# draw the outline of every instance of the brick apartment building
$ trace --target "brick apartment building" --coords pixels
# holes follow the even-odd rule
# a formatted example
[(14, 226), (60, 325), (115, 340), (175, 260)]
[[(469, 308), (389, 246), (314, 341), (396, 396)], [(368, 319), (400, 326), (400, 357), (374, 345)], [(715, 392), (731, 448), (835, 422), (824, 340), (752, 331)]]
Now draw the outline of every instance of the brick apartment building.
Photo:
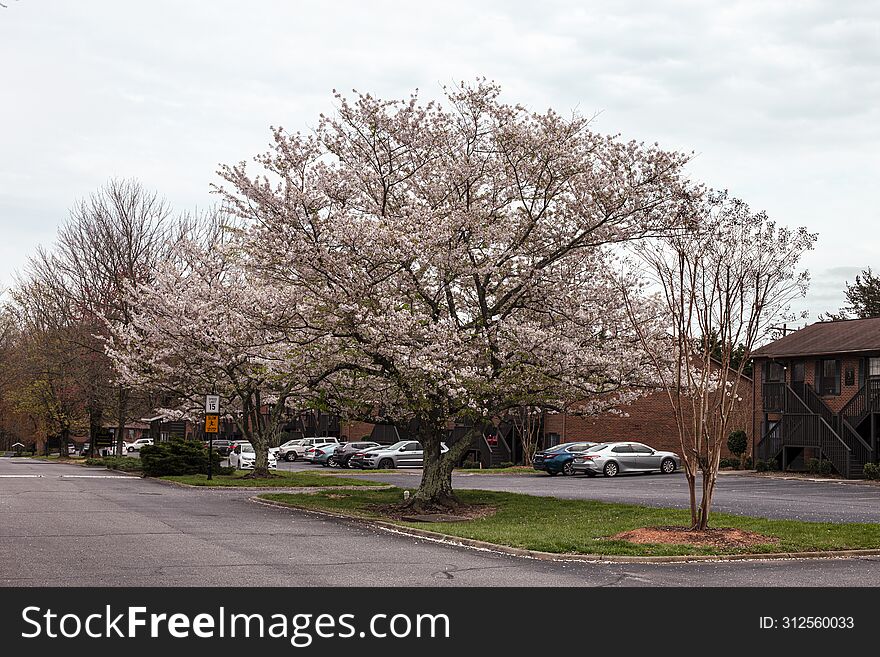
[[(624, 414), (605, 413), (590, 417), (584, 417), (568, 414), (544, 414), (544, 445), (548, 446), (562, 442), (583, 441), (634, 441), (646, 444), (656, 449), (681, 452), (680, 440), (673, 410), (666, 391), (658, 391), (647, 395), (620, 409)], [(742, 399), (737, 405), (729, 425), (731, 431), (742, 430), (746, 432), (750, 443), (753, 432), (753, 384), (751, 378), (743, 377), (739, 389), (739, 394)], [(725, 440), (722, 449), (722, 457), (730, 457)]]
[(839, 474), (851, 478), (862, 478), (864, 463), (877, 463), (880, 429), (880, 318), (814, 323), (757, 350), (754, 355), (757, 398), (760, 404), (756, 451), (758, 458), (777, 461), (783, 469), (802, 470), (807, 460), (813, 458), (828, 459)]

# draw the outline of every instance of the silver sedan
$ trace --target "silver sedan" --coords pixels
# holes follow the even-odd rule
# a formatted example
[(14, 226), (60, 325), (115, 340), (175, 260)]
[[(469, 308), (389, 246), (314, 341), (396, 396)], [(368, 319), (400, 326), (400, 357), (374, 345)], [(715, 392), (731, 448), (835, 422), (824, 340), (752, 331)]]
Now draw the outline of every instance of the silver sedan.
[(601, 473), (607, 477), (613, 477), (620, 473), (637, 472), (660, 472), (664, 474), (671, 474), (681, 466), (681, 458), (673, 452), (656, 450), (644, 444), (632, 442), (608, 442), (598, 444), (575, 458), (572, 467), (575, 472), (582, 472), (591, 477)]

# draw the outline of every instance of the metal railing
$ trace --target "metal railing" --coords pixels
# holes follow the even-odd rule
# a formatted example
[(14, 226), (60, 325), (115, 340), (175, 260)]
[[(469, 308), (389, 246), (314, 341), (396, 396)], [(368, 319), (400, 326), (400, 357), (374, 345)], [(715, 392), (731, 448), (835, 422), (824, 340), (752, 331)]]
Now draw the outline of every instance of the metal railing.
[(785, 392), (787, 387), (784, 382), (762, 382), (762, 398), (764, 411), (780, 411), (784, 410)]
[(880, 411), (880, 379), (874, 378), (868, 378), (858, 391), (840, 411), (840, 415), (846, 419), (855, 428), (870, 411)]
[(771, 426), (759, 442), (756, 449), (758, 459), (765, 461), (775, 457), (783, 447), (781, 429), (781, 425), (784, 420), (780, 420)]

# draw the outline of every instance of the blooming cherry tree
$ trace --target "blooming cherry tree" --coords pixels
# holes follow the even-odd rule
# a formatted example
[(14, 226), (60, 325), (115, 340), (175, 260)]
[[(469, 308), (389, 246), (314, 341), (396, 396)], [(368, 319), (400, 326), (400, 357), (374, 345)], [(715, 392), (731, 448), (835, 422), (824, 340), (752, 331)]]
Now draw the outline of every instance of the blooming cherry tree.
[[(282, 307), (296, 308), (296, 321), (288, 328), (295, 341), (305, 325), (324, 341), (322, 391), (329, 400), (387, 418), (411, 421), (426, 452), (422, 484), (409, 504), (426, 510), (456, 505), (451, 483), (451, 468), (494, 416), (523, 403), (560, 406), (575, 394), (586, 412), (620, 404), (643, 378), (644, 349), (627, 316), (619, 285), (639, 294), (634, 281), (618, 279), (612, 246), (674, 229), (690, 215), (695, 189), (681, 173), (688, 156), (596, 133), (584, 117), (535, 112), (501, 102), (497, 85), (481, 81), (446, 90), (444, 105), (419, 100), (385, 101), (360, 93), (352, 101), (337, 94), (337, 110), (308, 135), (273, 129), (273, 148), (255, 160), (260, 171), (252, 174), (244, 162), (220, 169), (227, 186), (217, 188), (245, 226), (238, 238), (249, 271)], [(443, 455), (441, 444), (456, 420), (472, 429)]]

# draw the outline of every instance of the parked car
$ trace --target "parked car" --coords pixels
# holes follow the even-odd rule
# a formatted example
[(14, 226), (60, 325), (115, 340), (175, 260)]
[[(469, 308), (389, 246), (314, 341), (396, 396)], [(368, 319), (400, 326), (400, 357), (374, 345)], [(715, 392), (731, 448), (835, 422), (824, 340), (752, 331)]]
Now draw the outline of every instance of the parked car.
[(288, 461), (295, 461), (303, 457), (306, 450), (317, 445), (333, 443), (338, 444), (339, 440), (335, 437), (313, 437), (290, 441), (279, 448), (279, 456)]
[[(222, 457), (227, 457), (234, 444), (233, 441), (226, 439), (216, 439), (212, 441), (212, 449), (218, 453)], [(208, 441), (204, 441), (204, 445), (207, 450), (208, 447)]]
[(538, 452), (533, 457), (532, 464), (534, 469), (544, 471), (553, 476), (558, 474), (571, 475), (575, 474), (572, 467), (575, 456), (585, 451), (598, 443), (594, 442), (566, 442)]
[(364, 467), (365, 460), (368, 454), (375, 451), (381, 451), (387, 449), (388, 446), (384, 445), (377, 445), (377, 446), (358, 451), (348, 458), (348, 467), (355, 469), (363, 469)]
[(140, 438), (127, 445), (126, 451), (129, 453), (136, 451), (139, 452), (141, 448), (145, 445), (153, 445), (154, 443), (153, 438)]
[(313, 448), (314, 451), (311, 457), (311, 462), (318, 465), (325, 467), (332, 465), (330, 461), (341, 446), (337, 444), (329, 443)]
[[(238, 444), (234, 447), (229, 456), (229, 462), (230, 466), (238, 469), (253, 469), (255, 464), (255, 451), (251, 444), (246, 442)], [(268, 466), (273, 469), (277, 468), (277, 460), (270, 452), (268, 462)]]
[[(391, 469), (399, 467), (422, 467), (424, 459), (422, 444), (416, 441), (401, 441), (384, 448), (374, 448), (363, 453), (362, 468), (367, 469)], [(445, 444), (441, 442), (441, 453), (445, 453), (448, 449)]]
[(335, 450), (331, 458), (335, 465), (346, 468), (349, 467), (349, 462), (354, 455), (358, 452), (375, 447), (380, 447), (379, 443), (368, 441), (361, 441), (359, 442), (350, 442), (342, 445)]
[(596, 445), (576, 457), (572, 466), (575, 472), (582, 472), (592, 477), (600, 473), (607, 477), (614, 477), (620, 473), (639, 472), (660, 472), (664, 474), (671, 474), (681, 466), (681, 460), (677, 453), (657, 450), (641, 443), (629, 442), (609, 442)]

